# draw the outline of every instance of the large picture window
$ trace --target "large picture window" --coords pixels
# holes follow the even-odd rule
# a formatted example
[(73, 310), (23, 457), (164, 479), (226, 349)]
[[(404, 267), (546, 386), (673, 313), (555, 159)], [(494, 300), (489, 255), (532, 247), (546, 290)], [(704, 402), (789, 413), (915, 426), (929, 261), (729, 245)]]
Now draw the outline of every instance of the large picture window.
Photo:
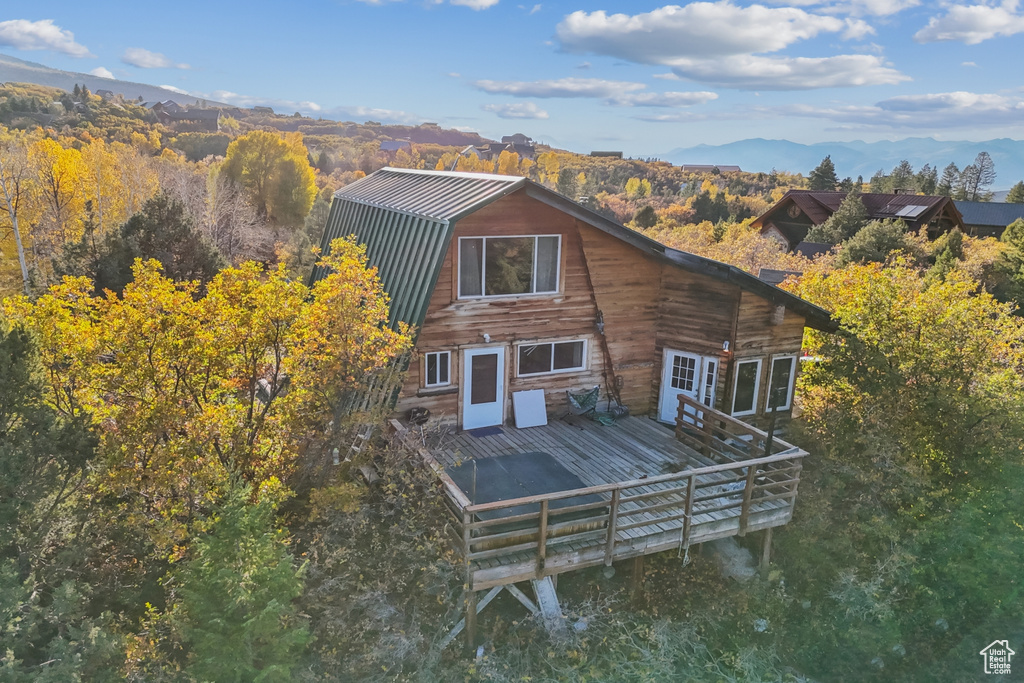
[(459, 238), (459, 298), (551, 293), (558, 292), (560, 253), (560, 236), (553, 235), (515, 237), (483, 237)]
[(769, 390), (765, 408), (766, 412), (770, 412), (773, 401), (778, 411), (789, 410), (792, 405), (793, 389), (797, 357), (793, 355), (775, 357), (772, 359), (769, 383)]
[(518, 376), (524, 376), (576, 371), (586, 369), (586, 340), (574, 340), (561, 342), (548, 342), (537, 344), (523, 344), (518, 346), (518, 359), (517, 372)]
[(732, 416), (742, 416), (756, 413), (757, 400), (759, 389), (762, 359), (738, 360), (735, 367), (735, 377), (733, 391)]

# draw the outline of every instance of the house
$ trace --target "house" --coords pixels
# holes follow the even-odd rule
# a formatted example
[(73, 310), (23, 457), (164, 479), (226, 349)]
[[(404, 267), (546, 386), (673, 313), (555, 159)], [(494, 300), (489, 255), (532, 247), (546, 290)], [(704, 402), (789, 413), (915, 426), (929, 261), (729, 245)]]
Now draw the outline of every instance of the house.
[[(476, 621), (478, 591), (489, 590), (479, 609), (507, 586), (530, 580), (537, 595), (553, 596), (552, 575), (644, 556), (728, 536), (763, 530), (765, 564), (773, 528), (791, 520), (804, 451), (759, 428), (791, 415), (804, 327), (835, 330), (828, 312), (732, 266), (668, 248), (523, 177), (385, 168), (336, 191), (321, 244), (326, 251), (334, 238), (355, 235), (389, 295), (391, 323), (406, 322), (416, 327), (415, 352), (396, 400), (393, 427), (398, 434), (412, 434), (402, 420), (426, 415), (450, 431), (427, 452), (418, 432), (414, 446), (434, 468), (451, 505), (453, 540), (467, 562), (467, 633)], [(586, 419), (566, 421), (567, 393), (595, 388), (630, 412), (607, 427)], [(310, 282), (325, 275), (317, 266)]]
[(963, 222), (963, 231), (967, 234), (972, 236), (985, 237), (989, 236), (999, 238), (1007, 226), (1019, 219), (1024, 219), (1024, 204), (1017, 203), (954, 201), (955, 206), (962, 216)]
[(716, 173), (741, 172), (741, 167), (734, 165), (706, 165), (690, 164), (681, 166), (681, 170), (685, 173)]
[(524, 134), (519, 133), (501, 137), (501, 143), (506, 144), (523, 145), (534, 146), (534, 141)]
[[(769, 384), (781, 392), (778, 408), (788, 414), (804, 326), (830, 330), (830, 314), (737, 268), (663, 246), (525, 178), (385, 168), (336, 192), (321, 247), (326, 250), (332, 238), (352, 234), (367, 245), (370, 265), (376, 266), (392, 301), (392, 318), (418, 326), (417, 352), (397, 404), (398, 413), (418, 408), (465, 429), (504, 424), (510, 418), (512, 392), (544, 388), (550, 415), (565, 409), (565, 391), (598, 385), (615, 389), (634, 416), (651, 414), (668, 424), (674, 422), (680, 390), (716, 409), (757, 421), (766, 415)], [(487, 403), (479, 402), (478, 388), (499, 389)], [(488, 353), (486, 369), (473, 359)]]
[(95, 92), (95, 94), (105, 100), (111, 99), (116, 95), (113, 91), (106, 89), (100, 89)]
[(386, 140), (380, 142), (380, 151), (388, 153), (395, 153), (398, 151), (403, 149), (407, 151), (411, 151), (411, 142), (407, 140)]
[[(751, 225), (760, 228), (762, 234), (776, 239), (790, 251), (803, 241), (811, 227), (825, 222), (839, 207), (848, 194), (843, 192), (800, 190), (790, 190), (763, 214), (753, 221)], [(866, 209), (869, 220), (897, 219), (904, 221), (912, 232), (926, 227), (930, 238), (934, 238), (956, 227), (963, 230), (963, 221), (954, 203), (949, 197), (902, 194), (858, 193)]]

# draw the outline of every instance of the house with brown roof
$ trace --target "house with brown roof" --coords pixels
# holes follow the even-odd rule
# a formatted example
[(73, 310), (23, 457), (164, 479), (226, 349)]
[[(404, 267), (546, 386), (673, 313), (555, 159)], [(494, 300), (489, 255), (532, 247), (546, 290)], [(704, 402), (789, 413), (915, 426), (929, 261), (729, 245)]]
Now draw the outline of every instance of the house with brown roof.
[[(791, 190), (751, 224), (760, 229), (762, 234), (776, 239), (789, 250), (793, 250), (803, 241), (811, 227), (824, 223), (839, 207), (848, 193), (831, 191)], [(949, 197), (906, 194), (859, 193), (859, 197), (866, 208), (869, 220), (900, 219), (914, 232), (926, 227), (930, 239), (956, 228), (964, 230), (963, 219), (955, 204)]]

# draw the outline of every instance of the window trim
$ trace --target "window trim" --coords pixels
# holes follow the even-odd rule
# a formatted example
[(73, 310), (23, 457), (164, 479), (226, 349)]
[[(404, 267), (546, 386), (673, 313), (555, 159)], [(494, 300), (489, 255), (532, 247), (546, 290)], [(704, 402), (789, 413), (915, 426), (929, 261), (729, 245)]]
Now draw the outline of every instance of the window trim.
[[(554, 296), (561, 293), (561, 276), (562, 234), (550, 234), (492, 235), (494, 236), (474, 235), (460, 236), (458, 240), (456, 257), (457, 261), (456, 276), (456, 298), (460, 300), (490, 299), (516, 297)], [(556, 285), (555, 290), (540, 292), (532, 291), (527, 293), (511, 294), (495, 294), (463, 295), (461, 288), (462, 251), (461, 247), (463, 240), (483, 240), (483, 251), (481, 261), (481, 293), (486, 290), (486, 258), (487, 251), (486, 244), (488, 240), (497, 239), (515, 239), (534, 238), (533, 257), (533, 264), (531, 289), (535, 289), (537, 276), (538, 238), (552, 237), (557, 239), (557, 247), (555, 281)]]
[(770, 411), (770, 396), (773, 384), (775, 364), (777, 360), (789, 359), (791, 364), (790, 367), (790, 379), (787, 389), (787, 400), (785, 405), (777, 406), (776, 411), (782, 411), (791, 410), (795, 391), (795, 383), (798, 355), (796, 354), (780, 354), (771, 356), (769, 364), (769, 372), (768, 391), (766, 392), (764, 413), (768, 414)]
[[(584, 372), (589, 369), (589, 344), (587, 338), (567, 338), (563, 339), (522, 342), (514, 343), (515, 355), (515, 378), (530, 378), (561, 374)], [(583, 348), (581, 355), (582, 363), (580, 367), (561, 369), (553, 369), (549, 371), (524, 374), (520, 372), (520, 348), (526, 346), (538, 346), (547, 344), (552, 346), (551, 355), (552, 369), (554, 364), (554, 345), (562, 343), (575, 343), (582, 342)]]
[[(763, 368), (763, 358), (759, 357), (755, 358), (744, 358), (736, 360), (733, 372), (732, 393), (730, 404), (731, 416), (736, 417), (752, 415), (756, 415), (758, 410), (761, 376)], [(742, 364), (755, 363), (756, 367), (752, 406), (750, 410), (736, 412), (736, 403), (738, 382), (740, 374), (739, 369)]]
[[(452, 375), (451, 350), (440, 350), (440, 351), (423, 352), (423, 377), (422, 386), (426, 389), (437, 389), (452, 386)], [(430, 383), (428, 373), (428, 357), (433, 355), (440, 357), (445, 356), (447, 361), (448, 377), (447, 381), (443, 382)]]

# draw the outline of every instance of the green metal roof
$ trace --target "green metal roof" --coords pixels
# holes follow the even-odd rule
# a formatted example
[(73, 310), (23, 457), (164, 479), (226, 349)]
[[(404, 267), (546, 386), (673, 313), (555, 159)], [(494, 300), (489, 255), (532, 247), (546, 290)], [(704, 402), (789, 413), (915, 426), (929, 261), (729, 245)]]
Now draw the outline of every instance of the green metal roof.
[[(528, 179), (512, 176), (384, 168), (336, 192), (321, 244), (322, 251), (326, 254), (333, 239), (354, 235), (359, 243), (366, 244), (369, 265), (376, 267), (384, 288), (391, 297), (390, 319), (392, 326), (401, 321), (422, 326), (457, 220), (510, 193), (524, 188), (528, 196), (560, 210), (660, 260), (686, 270), (729, 282), (801, 314), (813, 328), (832, 330), (836, 328), (828, 312), (733, 266), (669, 248), (598, 214)], [(322, 268), (315, 266), (309, 282), (314, 282), (325, 275)]]

